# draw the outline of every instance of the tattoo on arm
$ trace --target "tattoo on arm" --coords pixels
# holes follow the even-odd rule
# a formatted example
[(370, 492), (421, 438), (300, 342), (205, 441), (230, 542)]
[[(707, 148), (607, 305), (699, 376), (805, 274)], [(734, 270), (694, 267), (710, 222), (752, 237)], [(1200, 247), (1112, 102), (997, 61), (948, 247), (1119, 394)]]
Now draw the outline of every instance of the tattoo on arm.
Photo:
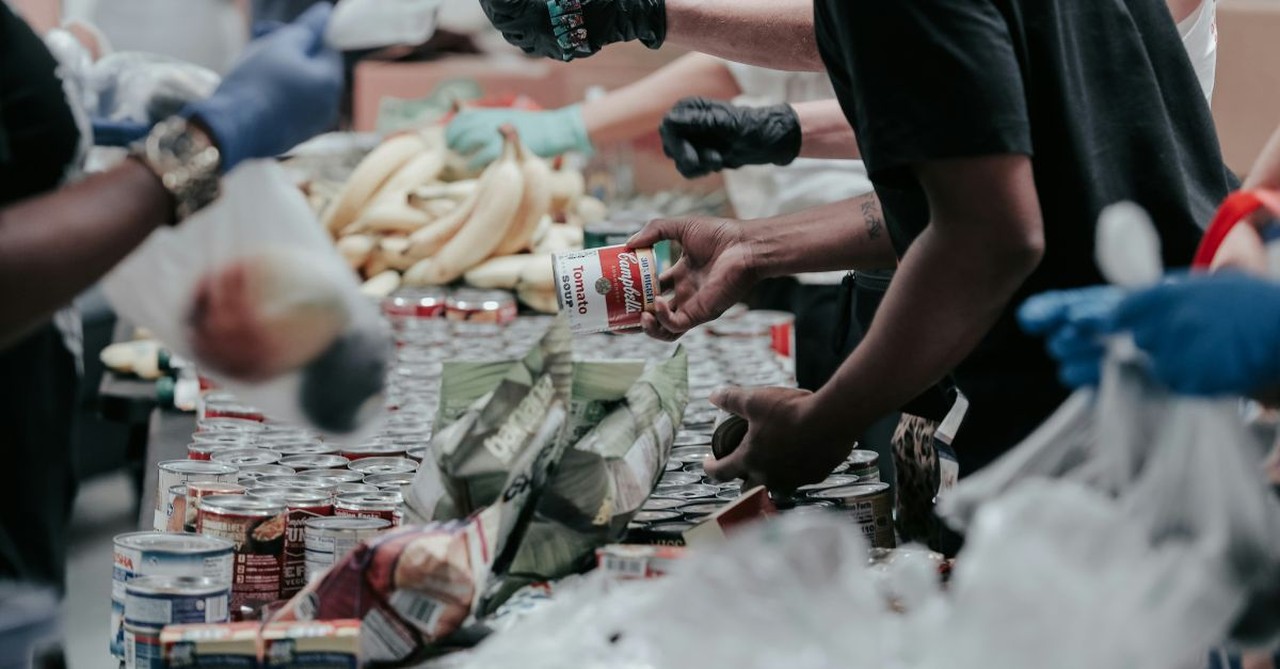
[(869, 238), (873, 240), (878, 239), (882, 233), (884, 228), (884, 223), (877, 196), (864, 198), (860, 206), (862, 215), (863, 215)]

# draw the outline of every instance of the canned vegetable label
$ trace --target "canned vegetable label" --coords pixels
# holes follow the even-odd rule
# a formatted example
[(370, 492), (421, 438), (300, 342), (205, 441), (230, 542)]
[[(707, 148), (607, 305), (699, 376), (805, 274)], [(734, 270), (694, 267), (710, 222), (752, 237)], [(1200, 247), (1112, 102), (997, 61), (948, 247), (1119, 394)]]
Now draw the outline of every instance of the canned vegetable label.
[(889, 485), (885, 483), (872, 483), (848, 486), (816, 492), (810, 495), (810, 499), (817, 501), (833, 501), (838, 509), (849, 516), (859, 527), (863, 535), (874, 548), (893, 548), (897, 544), (892, 518), (893, 502), (889, 492)]
[(312, 581), (352, 550), (360, 543), (391, 527), (391, 522), (385, 519), (373, 518), (334, 517), (309, 519), (305, 527), (305, 555), (306, 577), (308, 583)]
[(201, 533), (230, 541), (235, 547), (231, 601), (233, 616), (237, 616), (246, 609), (256, 610), (279, 599), (282, 591), (285, 539), (287, 528), (286, 504), (272, 500), (239, 496), (212, 496), (204, 499), (200, 509), (198, 523)]
[(306, 584), (306, 528), (308, 523), (313, 520), (332, 516), (334, 511), (331, 497), (327, 493), (285, 489), (268, 489), (255, 495), (282, 502), (287, 505), (288, 520), (284, 550), (285, 555), (284, 570), (282, 581), (282, 598), (287, 599), (297, 594)]
[(558, 285), (557, 295), (561, 311), (567, 313), (571, 330), (578, 334), (635, 330), (640, 327), (642, 313), (653, 310), (659, 290), (658, 276), (660, 270), (652, 249), (629, 250), (624, 245), (553, 255), (553, 267)]
[(149, 576), (136, 579), (126, 585), (125, 625), (133, 627), (145, 627), (157, 630), (167, 625), (180, 624), (202, 624), (227, 622), (229, 614), (229, 584), (202, 577)]

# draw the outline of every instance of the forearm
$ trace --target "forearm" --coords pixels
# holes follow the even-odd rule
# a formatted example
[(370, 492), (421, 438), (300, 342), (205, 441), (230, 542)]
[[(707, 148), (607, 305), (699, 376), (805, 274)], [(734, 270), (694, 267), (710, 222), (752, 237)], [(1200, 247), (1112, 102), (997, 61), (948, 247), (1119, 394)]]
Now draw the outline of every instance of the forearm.
[(1270, 189), (1280, 188), (1280, 128), (1278, 128), (1270, 138), (1248, 175), (1243, 186), (1246, 190), (1259, 188)]
[(686, 97), (697, 96), (719, 99), (730, 99), (742, 93), (736, 81), (724, 63), (718, 59), (701, 53), (691, 53), (637, 81), (611, 92), (602, 98), (584, 103), (582, 109), (583, 119), (592, 143), (597, 146), (629, 140), (656, 131), (664, 115), (680, 100)]
[(883, 217), (878, 198), (872, 193), (863, 196), (791, 214), (745, 222), (754, 271), (764, 278), (810, 272), (848, 270), (867, 270), (893, 268), (897, 260)]
[(795, 71), (825, 71), (817, 49), (813, 20), (813, 3), (809, 0), (666, 0), (667, 29), (666, 42), (739, 62), (776, 69)]
[(837, 100), (830, 99), (800, 103), (792, 105), (799, 119), (803, 138), (800, 153), (800, 157), (836, 159), (856, 159), (861, 157), (854, 132)]
[(136, 161), (128, 160), (117, 167), (60, 190), (0, 209), (0, 304), (6, 305), (0, 314), (0, 347), (14, 339), (27, 329), (66, 304), (108, 272), (155, 229), (169, 221), (173, 208), (171, 197), (151, 170)]

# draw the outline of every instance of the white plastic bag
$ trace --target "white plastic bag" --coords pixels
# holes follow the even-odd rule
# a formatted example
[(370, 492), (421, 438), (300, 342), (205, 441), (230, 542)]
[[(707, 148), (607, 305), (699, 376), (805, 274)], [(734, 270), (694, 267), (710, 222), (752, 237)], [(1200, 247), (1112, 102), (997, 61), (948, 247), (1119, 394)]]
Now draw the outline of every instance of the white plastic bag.
[(425, 43), (435, 33), (437, 22), (437, 12), (443, 0), (342, 0), (335, 8), (325, 34), (326, 42), (330, 47), (342, 51), (370, 49), (401, 45), (416, 46)]
[(390, 335), (375, 306), (360, 294), (357, 280), (337, 253), (301, 195), (278, 166), (269, 161), (246, 162), (223, 179), (221, 198), (177, 227), (159, 230), (105, 278), (102, 288), (118, 312), (130, 322), (147, 328), (175, 352), (198, 363), (205, 374), (277, 419), (304, 424), (331, 434), (358, 434), (372, 428), (371, 419), (381, 414), (383, 383), (391, 350)]

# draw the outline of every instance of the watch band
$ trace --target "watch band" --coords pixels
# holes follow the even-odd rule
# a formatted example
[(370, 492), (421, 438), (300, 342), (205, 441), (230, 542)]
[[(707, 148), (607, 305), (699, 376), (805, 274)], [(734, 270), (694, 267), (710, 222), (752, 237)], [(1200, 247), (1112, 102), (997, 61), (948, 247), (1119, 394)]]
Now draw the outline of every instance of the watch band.
[(186, 119), (179, 117), (172, 117), (156, 125), (147, 137), (133, 146), (130, 155), (153, 171), (174, 199), (174, 224), (181, 222), (213, 202), (219, 196), (220, 176), (219, 169), (221, 157), (218, 149), (203, 132), (193, 132)]

